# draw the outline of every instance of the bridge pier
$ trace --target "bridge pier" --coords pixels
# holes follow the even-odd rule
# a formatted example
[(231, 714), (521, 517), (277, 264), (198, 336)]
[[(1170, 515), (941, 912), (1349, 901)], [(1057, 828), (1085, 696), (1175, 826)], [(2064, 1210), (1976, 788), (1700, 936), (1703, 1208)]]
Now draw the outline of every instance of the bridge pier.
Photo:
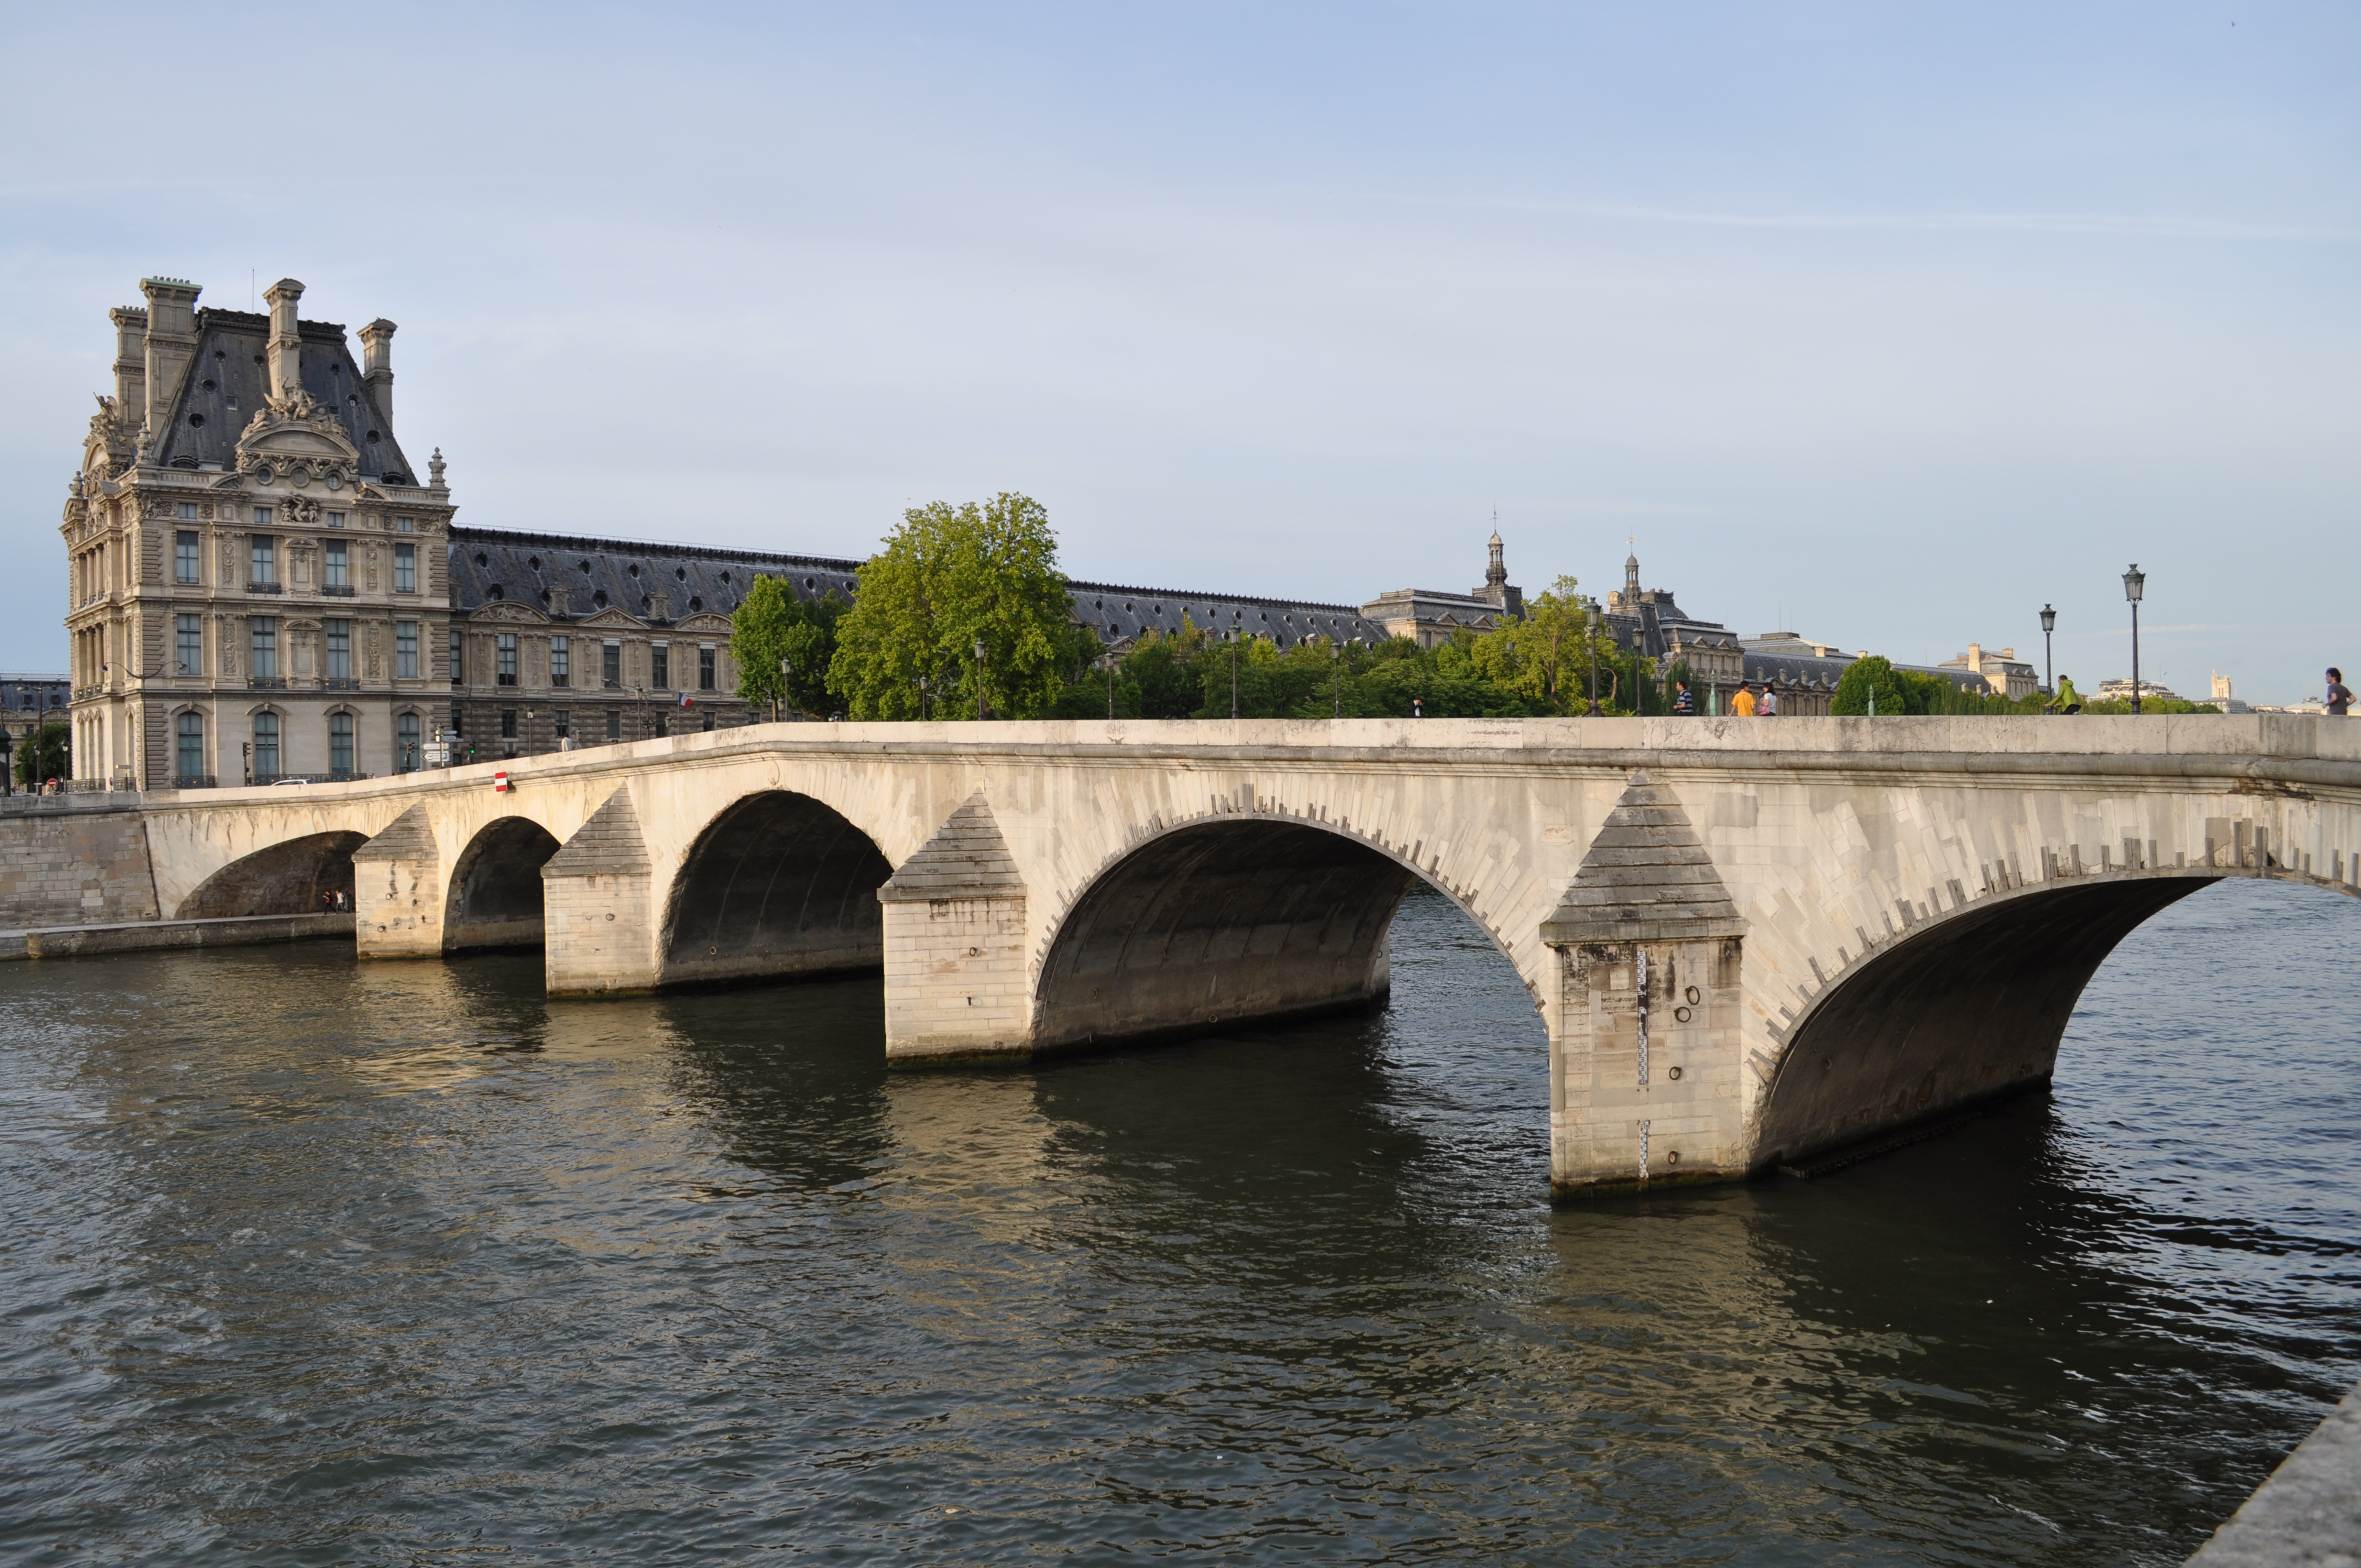
[(1562, 1196), (1673, 1180), (1692, 1181), (1742, 1176), (1746, 1168), (1740, 1086), (1744, 924), (1676, 796), (1635, 772), (1542, 937), (1557, 957), (1559, 984), (1550, 1064), (1553, 1192)]
[(439, 957), (443, 951), (445, 893), (437, 842), (423, 802), (408, 806), (390, 825), (354, 850), (357, 955), (363, 959)]
[(1027, 899), (1024, 881), (981, 795), (971, 796), (876, 894), (883, 909), (886, 1054), (889, 1061), (1028, 1056), (1036, 1046), (1026, 959)]
[(610, 994), (654, 990), (662, 977), (652, 861), (642, 839), (628, 784), (615, 789), (576, 833), (542, 866), (545, 990), (552, 996)]

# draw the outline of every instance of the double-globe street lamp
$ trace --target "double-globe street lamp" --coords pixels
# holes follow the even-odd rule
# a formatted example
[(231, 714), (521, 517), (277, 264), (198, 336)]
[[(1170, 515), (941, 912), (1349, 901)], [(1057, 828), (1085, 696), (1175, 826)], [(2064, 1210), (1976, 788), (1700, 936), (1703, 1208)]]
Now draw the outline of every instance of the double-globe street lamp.
[(2124, 576), (2123, 579), (2126, 598), (2131, 607), (2132, 638), (2132, 710), (2136, 715), (2142, 711), (2139, 673), (2138, 641), (2138, 609), (2144, 595), (2145, 575), (2134, 562)]

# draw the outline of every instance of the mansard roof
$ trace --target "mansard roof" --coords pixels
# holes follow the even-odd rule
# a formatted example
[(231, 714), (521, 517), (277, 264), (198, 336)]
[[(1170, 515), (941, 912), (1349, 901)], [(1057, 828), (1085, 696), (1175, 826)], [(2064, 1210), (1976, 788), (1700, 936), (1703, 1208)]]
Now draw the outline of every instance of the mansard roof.
[(1251, 635), (1268, 635), (1284, 648), (1312, 636), (1368, 642), (1384, 641), (1389, 634), (1353, 606), (1319, 601), (1142, 587), (1071, 580), (1067, 584), (1077, 618), (1106, 641), (1139, 637), (1150, 630), (1177, 635), (1186, 623), (1217, 634), (1233, 629)]
[[(450, 595), (455, 612), (505, 601), (552, 609), (555, 586), (567, 589), (567, 614), (579, 618), (610, 607), (644, 620), (654, 619), (651, 593), (668, 594), (668, 620), (677, 622), (702, 613), (726, 617), (736, 609), (758, 575), (782, 578), (799, 600), (817, 600), (831, 591), (850, 598), (861, 563), (858, 559), (793, 554), (456, 526), (449, 531)], [(1265, 597), (1171, 590), (1071, 580), (1067, 585), (1075, 617), (1106, 641), (1138, 638), (1149, 630), (1180, 632), (1184, 620), (1214, 633), (1231, 629), (1271, 638), (1287, 647), (1312, 635), (1377, 642), (1388, 635), (1352, 606)]]
[(642, 620), (653, 619), (653, 593), (668, 595), (668, 620), (680, 620), (704, 611), (728, 616), (740, 605), (757, 575), (784, 578), (797, 598), (815, 601), (832, 589), (848, 598), (860, 562), (830, 557), (784, 554), (560, 534), (454, 526), (449, 532), (450, 598), (454, 609), (469, 611), (502, 600), (552, 609), (556, 586), (567, 590), (567, 613), (578, 619), (609, 607)]
[[(206, 463), (234, 468), (238, 437), (265, 403), (270, 382), (267, 363), (270, 327), (269, 315), (202, 307), (195, 312), (198, 345), (153, 461), (168, 466), (193, 468)], [(358, 453), (358, 474), (365, 480), (402, 485), (420, 483), (347, 346), (344, 325), (304, 320), (299, 323), (300, 385), (324, 408), (332, 409)]]

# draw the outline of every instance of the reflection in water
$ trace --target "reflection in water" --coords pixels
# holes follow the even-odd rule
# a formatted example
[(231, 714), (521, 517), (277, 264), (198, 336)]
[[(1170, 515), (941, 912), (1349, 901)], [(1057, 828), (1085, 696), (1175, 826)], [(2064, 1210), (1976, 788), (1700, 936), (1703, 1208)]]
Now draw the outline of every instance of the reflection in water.
[(401, 1562), (487, 1552), (506, 1562), (710, 1563), (765, 1548), (958, 1563), (1213, 1550), (1339, 1562), (2177, 1563), (2356, 1373), (2361, 1186), (2343, 1155), (2361, 1113), (2321, 1088), (2349, 1077), (2357, 1032), (2338, 986), (2286, 956), (2352, 946), (2352, 905), (2242, 883), (2168, 911), (2103, 970), (2070, 1033), (2054, 1097), (2022, 1101), (1951, 1135), (1827, 1178), (1548, 1208), (1543, 1039), (1523, 989), (1477, 931), (1440, 898), (1415, 894), (1398, 923), (1388, 1013), (1018, 1071), (887, 1073), (874, 981), (590, 1003), (544, 1003), (533, 957), (362, 966), (327, 944), (13, 967), (0, 1007), (0, 1190), (9, 1214), (0, 1549), (13, 1561)]

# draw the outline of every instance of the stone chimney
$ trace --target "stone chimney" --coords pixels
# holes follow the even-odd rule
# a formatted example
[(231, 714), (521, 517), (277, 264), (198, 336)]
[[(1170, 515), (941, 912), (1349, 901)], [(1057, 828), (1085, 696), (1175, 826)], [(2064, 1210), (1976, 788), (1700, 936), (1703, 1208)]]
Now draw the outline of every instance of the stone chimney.
[(562, 581), (552, 584), (549, 589), (550, 609), (554, 616), (570, 616), (570, 587)]
[(141, 288), (148, 302), (143, 344), (143, 383), (147, 405), (141, 414), (150, 436), (161, 435), (197, 349), (193, 309), (202, 289), (180, 279), (151, 278), (142, 280)]
[(391, 392), (394, 378), (390, 360), (390, 341), (397, 329), (396, 323), (380, 317), (362, 327), (358, 333), (364, 350), (363, 375), (381, 418), (390, 430), (392, 421)]
[(117, 353), (115, 364), (115, 400), (119, 415), (126, 422), (145, 417), (145, 374), (144, 342), (148, 323), (148, 312), (137, 307), (121, 307), (109, 312), (117, 334)]
[(648, 596), (650, 609), (650, 619), (656, 621), (666, 621), (670, 620), (670, 595), (663, 590), (651, 590)]
[(293, 279), (282, 279), (263, 292), (269, 308), (270, 334), (269, 349), (269, 399), (273, 404), (284, 403), (301, 390), (298, 305), (304, 287)]

